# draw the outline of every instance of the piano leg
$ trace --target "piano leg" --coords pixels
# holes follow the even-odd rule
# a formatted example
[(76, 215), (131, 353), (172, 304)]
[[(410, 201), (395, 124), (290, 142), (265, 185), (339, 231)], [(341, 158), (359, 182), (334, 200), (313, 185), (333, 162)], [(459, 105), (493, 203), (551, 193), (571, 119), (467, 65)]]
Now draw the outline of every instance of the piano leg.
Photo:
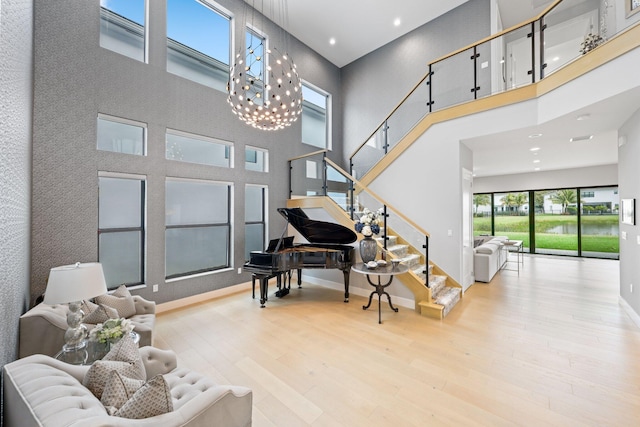
[(350, 272), (351, 268), (350, 267), (347, 269), (343, 269), (344, 280), (345, 288), (345, 297), (344, 302), (347, 303), (349, 302), (349, 284)]
[(303, 287), (301, 285), (302, 280), (301, 269), (297, 269), (297, 276), (298, 288), (299, 288)]
[(261, 308), (264, 308), (267, 300), (268, 286), (269, 275), (261, 275), (260, 277), (259, 275), (260, 285), (260, 300)]

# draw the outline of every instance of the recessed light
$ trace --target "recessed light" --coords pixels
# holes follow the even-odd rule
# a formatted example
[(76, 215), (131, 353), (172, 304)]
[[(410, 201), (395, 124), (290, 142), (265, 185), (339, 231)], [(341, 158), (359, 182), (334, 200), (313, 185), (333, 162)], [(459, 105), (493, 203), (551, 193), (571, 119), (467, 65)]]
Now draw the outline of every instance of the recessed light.
[(593, 135), (588, 135), (584, 136), (574, 137), (570, 138), (570, 142), (574, 142), (590, 140), (593, 138)]
[(399, 18), (395, 18), (393, 22), (393, 25), (397, 27), (398, 25), (399, 27), (401, 23), (401, 19)]
[(534, 152), (538, 151), (542, 148), (538, 147), (533, 147), (529, 149), (529, 151)]
[(540, 133), (536, 134), (532, 134), (528, 136), (528, 138), (533, 139), (541, 137), (543, 135)]
[(576, 120), (581, 121), (587, 120), (590, 119), (590, 114), (582, 114), (577, 117)]
[(541, 160), (537, 159), (533, 161), (534, 164), (539, 163), (541, 162), (539, 161)]
[(561, 58), (558, 56), (556, 56), (552, 58), (552, 61), (556, 62)]
[(540, 171), (540, 169), (541, 168), (538, 167), (534, 168), (534, 171)]
[(329, 42), (331, 45), (335, 45), (336, 43), (336, 39), (334, 38), (330, 38)]

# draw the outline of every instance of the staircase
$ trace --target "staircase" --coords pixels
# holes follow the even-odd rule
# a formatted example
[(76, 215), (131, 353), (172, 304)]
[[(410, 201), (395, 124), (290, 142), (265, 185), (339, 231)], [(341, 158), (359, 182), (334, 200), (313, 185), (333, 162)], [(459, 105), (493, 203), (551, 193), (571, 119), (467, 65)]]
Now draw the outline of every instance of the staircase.
[[(400, 280), (416, 294), (416, 308), (424, 316), (441, 319), (445, 317), (462, 298), (462, 287), (455, 283), (448, 284), (448, 276), (441, 274), (434, 274), (434, 265), (430, 264), (428, 268), (428, 288), (424, 285), (426, 281), (426, 265), (423, 257), (407, 244), (399, 240), (398, 236), (389, 234), (387, 244), (387, 252), (393, 258), (401, 259), (403, 263), (409, 267), (410, 271), (409, 277), (401, 276)], [(383, 247), (385, 240), (381, 237), (377, 237), (378, 245)], [(418, 288), (421, 292), (416, 292), (413, 288)]]

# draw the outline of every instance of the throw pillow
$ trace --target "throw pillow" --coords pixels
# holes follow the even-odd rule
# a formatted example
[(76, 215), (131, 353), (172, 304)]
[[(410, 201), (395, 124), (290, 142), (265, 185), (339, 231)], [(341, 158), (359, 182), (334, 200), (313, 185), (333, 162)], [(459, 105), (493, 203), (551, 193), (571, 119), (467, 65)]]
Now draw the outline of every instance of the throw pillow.
[(114, 318), (118, 318), (118, 313), (116, 309), (100, 304), (97, 308), (83, 318), (82, 322), (85, 323), (94, 325), (99, 323), (103, 323), (109, 319)]
[(146, 383), (117, 411), (113, 415), (120, 417), (132, 419), (140, 419), (152, 417), (173, 411), (173, 404), (169, 386), (162, 375), (157, 375)]
[(98, 304), (103, 304), (116, 309), (118, 313), (118, 317), (128, 318), (136, 314), (135, 304), (132, 296), (124, 284), (115, 290), (111, 295), (107, 294), (96, 297), (95, 299)]
[(92, 302), (93, 301), (87, 300), (83, 300), (81, 304), (81, 309), (85, 315), (85, 316), (94, 311), (99, 305)]
[(111, 371), (117, 371), (123, 375), (133, 379), (146, 380), (146, 371), (138, 350), (137, 346), (129, 335), (125, 335), (121, 340), (116, 343), (103, 359), (97, 361), (90, 367), (83, 380), (83, 385), (89, 389), (100, 400)]
[(104, 388), (101, 399), (102, 403), (107, 409), (111, 416), (126, 403), (135, 393), (139, 389), (144, 385), (145, 381), (136, 379), (129, 378), (121, 374), (117, 371), (112, 371), (109, 376)]

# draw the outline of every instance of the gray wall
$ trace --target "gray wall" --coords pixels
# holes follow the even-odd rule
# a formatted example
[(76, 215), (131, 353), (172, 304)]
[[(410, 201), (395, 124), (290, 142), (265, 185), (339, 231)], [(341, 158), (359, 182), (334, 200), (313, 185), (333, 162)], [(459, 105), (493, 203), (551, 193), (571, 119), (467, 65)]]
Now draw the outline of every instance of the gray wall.
[[(238, 274), (236, 270), (244, 264), (244, 188), (246, 183), (269, 185), (269, 236), (279, 235), (285, 223), (274, 209), (284, 206), (288, 197), (287, 158), (318, 150), (301, 143), (301, 121), (281, 132), (261, 132), (241, 123), (231, 112), (225, 94), (166, 72), (166, 1), (151, 0), (149, 18), (149, 63), (145, 64), (99, 47), (99, 2), (82, 0), (49, 1), (35, 0), (35, 80), (33, 154), (33, 222), (31, 288), (32, 300), (44, 291), (49, 269), (57, 265), (97, 260), (98, 171), (147, 175), (147, 231), (146, 276), (148, 285), (159, 284), (159, 292), (153, 294), (150, 286), (134, 292), (157, 302), (169, 301), (245, 282), (251, 278), (247, 273)], [(234, 186), (233, 203), (233, 268), (229, 271), (166, 283), (164, 277), (165, 177), (183, 177), (231, 182)], [(165, 160), (164, 136), (166, 127), (234, 142), (236, 152), (234, 169), (217, 168)], [(290, 39), (289, 49), (302, 78), (331, 93), (334, 100), (334, 149), (330, 157), (339, 158), (341, 151), (341, 102), (339, 69), (294, 39)], [(99, 112), (146, 123), (148, 131), (148, 156), (134, 156), (96, 150), (96, 119)], [(269, 174), (244, 171), (244, 145), (269, 149)], [(247, 14), (241, 0), (220, 0), (220, 4), (241, 19)], [(265, 21), (265, 32), (272, 36), (272, 45), (283, 46), (280, 34), (269, 21)], [(244, 27), (237, 22), (235, 40), (244, 40)]]
[[(639, 316), (640, 314), (640, 265), (638, 261), (640, 257), (640, 246), (637, 241), (640, 237), (640, 173), (637, 166), (637, 162), (640, 157), (640, 109), (620, 128), (619, 135), (627, 141), (618, 150), (619, 163), (618, 167), (619, 177), (619, 199), (636, 199), (635, 217), (636, 225), (620, 224), (621, 237), (620, 242), (620, 295)], [(626, 239), (622, 238), (622, 232), (627, 234)], [(632, 293), (630, 289), (631, 283), (634, 288)]]
[(490, 0), (471, 0), (398, 39), (353, 62), (342, 69), (342, 85), (344, 105), (343, 131), (344, 143), (344, 160), (347, 165), (349, 156), (367, 138), (409, 91), (428, 71), (427, 66), (429, 62), (490, 35)]
[(29, 249), (31, 200), (30, 196), (31, 174), (31, 122), (32, 100), (32, 53), (33, 9), (31, 0), (0, 0), (0, 311), (2, 318), (0, 325), (0, 367), (17, 358), (18, 326), (19, 316), (27, 309), (29, 298)]

